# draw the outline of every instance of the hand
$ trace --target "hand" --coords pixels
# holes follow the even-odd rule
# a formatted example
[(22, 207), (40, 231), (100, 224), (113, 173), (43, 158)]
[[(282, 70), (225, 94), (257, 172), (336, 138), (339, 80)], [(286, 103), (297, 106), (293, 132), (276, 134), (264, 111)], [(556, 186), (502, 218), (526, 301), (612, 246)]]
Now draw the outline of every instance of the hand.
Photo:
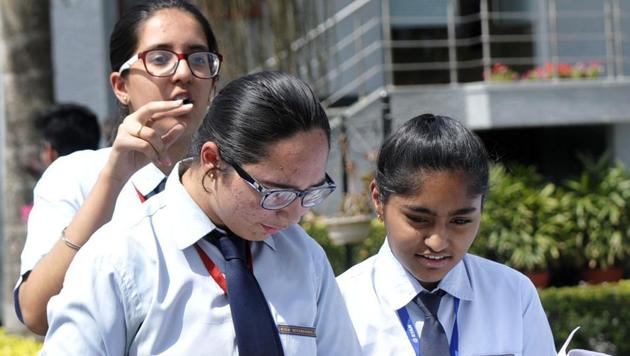
[(176, 117), (191, 113), (193, 104), (183, 104), (182, 99), (174, 101), (157, 101), (148, 103), (126, 117), (118, 128), (117, 135), (112, 147), (112, 152), (105, 168), (113, 179), (124, 182), (140, 168), (152, 161), (162, 166), (171, 166), (173, 162), (168, 152), (169, 147), (179, 138), (186, 128), (186, 123), (178, 122), (169, 127), (161, 128), (165, 133), (158, 132), (153, 126), (157, 122), (163, 119)]

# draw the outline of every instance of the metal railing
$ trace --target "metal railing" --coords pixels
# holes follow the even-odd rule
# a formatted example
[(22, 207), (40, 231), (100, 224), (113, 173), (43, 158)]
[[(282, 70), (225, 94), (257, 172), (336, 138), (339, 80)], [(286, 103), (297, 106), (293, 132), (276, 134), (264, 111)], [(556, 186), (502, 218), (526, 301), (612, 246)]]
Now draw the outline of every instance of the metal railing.
[[(513, 66), (520, 72), (550, 63), (552, 68), (557, 68), (562, 63), (599, 62), (603, 69), (602, 75), (608, 80), (622, 79), (630, 68), (630, 60), (623, 54), (630, 41), (624, 37), (624, 28), (630, 29), (630, 6), (618, 0), (605, 0), (590, 3), (591, 8), (572, 8), (571, 3), (565, 0), (530, 1), (531, 8), (524, 10), (493, 9), (489, 0), (479, 0), (478, 10), (468, 14), (458, 14), (458, 0), (448, 0), (444, 2), (445, 9), (440, 16), (391, 16), (389, 0), (355, 0), (292, 43), (288, 50), (303, 60), (297, 65), (299, 73), (309, 73), (308, 67), (324, 68), (323, 74), (317, 78), (309, 78), (318, 92), (324, 96), (323, 101), (326, 108), (354, 102), (389, 85), (456, 84), (473, 81), (490, 81), (492, 68), (497, 63)], [(397, 23), (441, 24), (437, 31), (442, 35), (431, 38), (422, 37), (403, 39), (396, 35)], [(323, 61), (308, 56), (309, 47), (317, 41), (329, 44)], [(264, 68), (274, 68), (288, 53), (280, 53), (264, 62)], [(553, 70), (550, 76), (552, 82), (559, 80), (558, 70)], [(428, 84), (422, 80), (427, 76), (438, 79)], [(414, 28), (417, 34), (423, 35), (422, 24)], [(511, 27), (520, 30), (510, 32)]]

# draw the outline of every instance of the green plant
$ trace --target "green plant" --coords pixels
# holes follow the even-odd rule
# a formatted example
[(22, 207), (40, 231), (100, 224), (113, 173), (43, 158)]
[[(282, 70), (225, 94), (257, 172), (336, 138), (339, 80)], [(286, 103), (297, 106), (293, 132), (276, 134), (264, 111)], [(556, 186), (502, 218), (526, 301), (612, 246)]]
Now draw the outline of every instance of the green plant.
[[(311, 236), (322, 246), (336, 275), (343, 273), (346, 269), (346, 252), (343, 246), (338, 246), (333, 244), (328, 237), (328, 233), (326, 225), (314, 215), (311, 214), (302, 220), (301, 225), (306, 231)], [(383, 242), (386, 234), (383, 223), (376, 219), (372, 219), (370, 232), (365, 240), (355, 246), (352, 250), (352, 259), (354, 263), (359, 263), (377, 253)]]
[(570, 345), (570, 349), (575, 348), (589, 349), (614, 355), (630, 355), (630, 328), (626, 327), (630, 324), (630, 280), (625, 280), (620, 282), (590, 286), (586, 285), (572, 287), (548, 288), (539, 292), (543, 306), (547, 314), (556, 342), (556, 346), (560, 347), (570, 332), (577, 326), (581, 326)]
[(542, 271), (547, 269), (551, 262), (559, 258), (560, 250), (556, 239), (568, 217), (559, 210), (560, 203), (557, 197), (558, 188), (552, 183), (545, 183), (541, 175), (532, 167), (515, 166), (510, 173), (502, 164), (491, 167), (490, 178), (491, 189), (485, 202), (480, 232), (470, 252), (499, 261), (520, 270), (527, 272)]
[(591, 269), (598, 268), (606, 268), (619, 265), (630, 255), (630, 244), (624, 242), (630, 234), (630, 208), (627, 204), (630, 200), (630, 175), (620, 162), (612, 166), (608, 155), (604, 155), (596, 160), (587, 156), (580, 156), (584, 169), (581, 175), (565, 182), (568, 192), (564, 205), (571, 215), (571, 219), (565, 227), (565, 236), (571, 236), (571, 246), (567, 250), (569, 259), (575, 261), (578, 266), (586, 266)]

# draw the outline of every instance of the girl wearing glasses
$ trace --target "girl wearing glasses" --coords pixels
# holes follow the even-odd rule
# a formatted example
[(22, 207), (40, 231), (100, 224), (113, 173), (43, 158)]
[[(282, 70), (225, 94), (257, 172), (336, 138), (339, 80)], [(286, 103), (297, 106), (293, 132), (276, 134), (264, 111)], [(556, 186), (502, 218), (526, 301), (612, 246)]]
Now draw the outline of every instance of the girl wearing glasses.
[(364, 355), (421, 355), (425, 356), (486, 355), (556, 356), (551, 330), (535, 288), (526, 276), (505, 266), (467, 253), (479, 229), (484, 197), (488, 188), (489, 160), (482, 142), (474, 133), (452, 118), (424, 114), (409, 120), (386, 140), (380, 149), (375, 179), (371, 184), (371, 196), (377, 215), (383, 220), (388, 235), (378, 254), (346, 271), (338, 280), (357, 333)]
[[(317, 98), (305, 83), (289, 75), (273, 72), (262, 72), (237, 79), (225, 87), (217, 96), (193, 143), (193, 157), (178, 163), (168, 178), (164, 192), (145, 203), (141, 213), (126, 221), (114, 220), (98, 231), (75, 258), (60, 294), (52, 298), (49, 307), (50, 327), (42, 354), (197, 354), (220, 355), (248, 355), (360, 355), (359, 346), (330, 266), (322, 249), (297, 224), (303, 214), (326, 198), (336, 187), (325, 172), (330, 144), (330, 129), (327, 117)], [(261, 310), (246, 309), (258, 301), (262, 301)], [(235, 272), (254, 277), (245, 283)], [(235, 261), (243, 268), (238, 271), (233, 268)], [(241, 253), (227, 251), (226, 244)]]
[(122, 120), (111, 148), (94, 151), (82, 151), (57, 160), (45, 173), (34, 189), (34, 206), (28, 221), (28, 235), (22, 255), (21, 277), (16, 286), (14, 299), (18, 316), (33, 332), (44, 334), (47, 328), (46, 305), (51, 296), (59, 292), (67, 269), (77, 252), (97, 229), (114, 217), (127, 217), (141, 207), (142, 202), (163, 188), (161, 183), (176, 162), (187, 153), (193, 134), (199, 126), (212, 99), (221, 61), (215, 37), (208, 22), (197, 8), (184, 1), (174, 0), (156, 0), (131, 8), (116, 24), (110, 39), (111, 86), (121, 106)]

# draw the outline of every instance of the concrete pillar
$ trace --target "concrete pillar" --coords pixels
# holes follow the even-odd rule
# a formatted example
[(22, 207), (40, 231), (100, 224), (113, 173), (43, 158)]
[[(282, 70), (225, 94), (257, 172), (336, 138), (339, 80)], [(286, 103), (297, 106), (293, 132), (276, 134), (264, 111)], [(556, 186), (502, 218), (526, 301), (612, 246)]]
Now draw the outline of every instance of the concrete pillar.
[(114, 101), (109, 82), (109, 37), (117, 16), (117, 2), (106, 0), (87, 1), (65, 0), (52, 0), (51, 9), (52, 53), (54, 69), (54, 84), (55, 98), (57, 102), (74, 102), (88, 106), (102, 120), (115, 113)]
[(611, 136), (612, 140), (611, 143), (611, 147), (614, 160), (619, 160), (624, 164), (626, 168), (630, 170), (630, 123), (620, 123), (612, 125)]

